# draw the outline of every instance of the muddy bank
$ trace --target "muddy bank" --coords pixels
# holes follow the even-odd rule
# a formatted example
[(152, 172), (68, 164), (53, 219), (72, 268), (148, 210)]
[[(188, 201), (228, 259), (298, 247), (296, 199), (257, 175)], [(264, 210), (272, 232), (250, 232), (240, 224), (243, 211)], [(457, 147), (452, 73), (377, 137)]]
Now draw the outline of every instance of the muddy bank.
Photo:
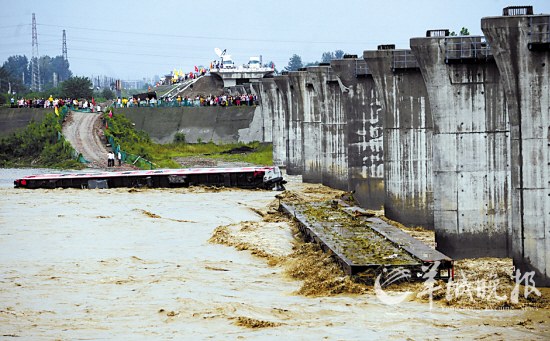
[[(383, 304), (369, 288), (363, 293), (330, 293), (315, 295), (300, 292), (306, 280), (292, 277), (283, 263), (254, 255), (250, 251), (208, 242), (218, 226), (229, 226), (229, 232), (243, 232), (241, 222), (259, 223), (257, 228), (248, 227), (250, 234), (239, 241), (256, 246), (277, 260), (304, 251), (295, 247), (293, 230), (283, 227), (289, 222), (272, 211), (277, 195), (310, 199), (338, 195), (337, 191), (301, 183), (299, 177), (289, 177), (289, 193), (200, 188), (171, 190), (123, 189), (95, 190), (18, 190), (7, 187), (0, 188), (0, 335), (36, 339), (118, 339), (243, 338), (265, 339), (302, 337), (306, 339), (420, 339), (436, 337), (545, 339), (549, 332), (548, 323), (550, 316), (547, 309), (529, 310), (451, 310), (412, 300), (391, 307)], [(296, 257), (297, 274), (307, 273), (299, 267), (311, 268), (304, 257)], [(324, 255), (318, 254), (315, 262), (325, 263)], [(264, 230), (260, 227), (267, 221), (274, 224)], [(338, 288), (337, 284), (329, 284), (328, 289)]]

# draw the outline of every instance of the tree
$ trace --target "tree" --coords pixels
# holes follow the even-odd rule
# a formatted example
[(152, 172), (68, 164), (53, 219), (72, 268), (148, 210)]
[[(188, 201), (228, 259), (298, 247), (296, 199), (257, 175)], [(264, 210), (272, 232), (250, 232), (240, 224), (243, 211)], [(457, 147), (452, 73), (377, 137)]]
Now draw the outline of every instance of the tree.
[[(460, 36), (466, 36), (470, 35), (469, 30), (467, 28), (463, 27), (462, 28), (459, 33)], [(457, 33), (455, 31), (451, 31), (449, 35), (452, 36), (457, 36)]]
[(6, 67), (2, 66), (0, 69), (0, 93), (6, 93), (10, 90), (13, 93), (19, 94), (23, 93), (27, 90), (22, 83), (21, 78), (17, 77), (10, 73)]
[(303, 67), (303, 65), (301, 57), (295, 54), (289, 59), (289, 62), (287, 66), (285, 67), (285, 71), (297, 71), (298, 69)]
[(463, 27), (462, 28), (460, 32), (461, 37), (462, 36), (466, 36), (470, 35), (469, 30), (467, 28)]
[(76, 98), (91, 98), (93, 95), (92, 82), (86, 77), (81, 77), (75, 76), (77, 77), (72, 77), (65, 81), (61, 85), (61, 93), (63, 97)]
[(112, 90), (108, 88), (104, 88), (101, 93), (101, 96), (107, 100), (109, 100), (114, 99), (115, 95), (113, 91)]
[(345, 54), (343, 50), (336, 50), (333, 52), (327, 51), (322, 54), (321, 62), (324, 63), (329, 63), (331, 60), (336, 59), (341, 59), (344, 55)]
[(22, 55), (14, 55), (16, 56), (11, 56), (4, 62), (3, 66), (8, 73), (14, 78), (20, 79), (22, 84), (24, 79), (24, 83), (30, 85), (31, 81), (29, 67), (29, 62), (26, 56)]
[(332, 59), (336, 59), (334, 57), (334, 54), (331, 52), (325, 52), (322, 54), (321, 61), (323, 63), (329, 63)]
[(69, 68), (69, 62), (66, 60), (61, 56), (55, 56), (57, 57), (51, 59), (51, 67), (53, 72), (57, 73), (59, 82), (69, 79), (71, 76), (72, 78), (72, 73)]

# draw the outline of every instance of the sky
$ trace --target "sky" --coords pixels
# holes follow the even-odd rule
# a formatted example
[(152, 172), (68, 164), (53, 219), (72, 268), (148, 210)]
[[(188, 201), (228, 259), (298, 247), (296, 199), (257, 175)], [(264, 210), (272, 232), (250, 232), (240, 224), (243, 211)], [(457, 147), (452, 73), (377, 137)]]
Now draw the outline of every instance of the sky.
[(32, 12), (36, 17), (39, 55), (57, 56), (62, 54), (62, 30), (66, 31), (67, 52), (70, 68), (74, 75), (90, 77), (101, 75), (128, 80), (135, 80), (168, 74), (173, 70), (192, 71), (194, 66), (207, 65), (217, 58), (213, 48), (225, 49), (237, 65), (247, 63), (250, 56), (261, 55), (264, 63), (273, 61), (278, 70), (284, 69), (293, 53), (299, 55), (304, 63), (319, 61), (323, 52), (339, 50), (361, 56), (364, 50), (372, 50), (381, 44), (395, 44), (397, 48), (409, 48), (410, 37), (423, 37), (428, 29), (447, 29), (458, 32), (465, 26), (472, 35), (482, 35), (480, 27), (482, 17), (501, 15), (504, 7), (516, 5), (532, 5), (535, 13), (550, 13), (550, 0), (517, 0), (377, 0), (256, 0), (222, 1), (176, 0), (152, 1), (130, 0), (20, 0), (0, 0), (0, 65), (10, 56), (20, 55), (32, 56)]

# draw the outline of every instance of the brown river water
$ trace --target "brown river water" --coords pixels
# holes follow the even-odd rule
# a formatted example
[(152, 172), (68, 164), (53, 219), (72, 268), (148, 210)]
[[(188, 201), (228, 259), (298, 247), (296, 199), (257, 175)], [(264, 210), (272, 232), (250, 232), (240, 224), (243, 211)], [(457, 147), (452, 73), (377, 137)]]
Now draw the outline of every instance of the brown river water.
[[(262, 219), (255, 211), (265, 209), (277, 193), (268, 191), (191, 189), (25, 190), (12, 188), (13, 180), (19, 176), (41, 172), (37, 170), (0, 169), (0, 339), (52, 340), (111, 339), (171, 339), (182, 340), (221, 339), (361, 340), (444, 339), (520, 339), (549, 340), (550, 312), (546, 309), (514, 310), (488, 310), (446, 309), (416, 301), (408, 301), (391, 306), (383, 304), (371, 290), (365, 294), (307, 297), (296, 294), (302, 283), (285, 275), (282, 267), (270, 265), (265, 259), (232, 247), (208, 242), (216, 227), (246, 221), (257, 222)], [(293, 237), (288, 223), (279, 223), (256, 233), (254, 242), (274, 254), (287, 255), (292, 249)], [(298, 177), (289, 177), (288, 189), (300, 192), (304, 187)], [(246, 327), (246, 320), (270, 322), (257, 328)]]

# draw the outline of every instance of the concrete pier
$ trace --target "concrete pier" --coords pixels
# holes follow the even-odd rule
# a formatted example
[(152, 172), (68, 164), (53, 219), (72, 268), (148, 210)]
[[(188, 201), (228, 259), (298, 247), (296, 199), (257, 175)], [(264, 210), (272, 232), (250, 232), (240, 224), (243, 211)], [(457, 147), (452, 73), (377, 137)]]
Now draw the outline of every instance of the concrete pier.
[(303, 164), (303, 169), (302, 178), (304, 182), (315, 183), (322, 183), (322, 175), (323, 163), (321, 118), (326, 116), (327, 99), (325, 83), (323, 80), (323, 73), (326, 72), (327, 67), (316, 67), (306, 67), (305, 78), (305, 89), (303, 101), (302, 136)]
[(492, 50), (506, 91), (511, 128), (512, 216), (511, 226), (512, 254), (515, 266), (523, 272), (535, 271), (534, 279), (537, 286), (550, 286), (550, 157), (549, 153), (550, 137), (550, 15), (533, 15), (532, 6), (504, 8), (503, 16), (483, 18), (481, 22), (483, 31)]
[(325, 100), (322, 121), (322, 137), (323, 169), (322, 174), (323, 184), (338, 189), (347, 191), (349, 187), (348, 154), (347, 118), (346, 113), (342, 106), (342, 100), (348, 96), (341, 88), (335, 78), (335, 74), (332, 67), (326, 67), (318, 76), (321, 81)]
[[(281, 161), (284, 165), (286, 167), (288, 163), (288, 156), (289, 144), (288, 140), (289, 136), (290, 118), (289, 112), (292, 98), (288, 76), (284, 75), (285, 76), (275, 76), (273, 79), (276, 86), (275, 93), (277, 97), (275, 101), (279, 112), (273, 115), (274, 120), (272, 129), (274, 133), (273, 152)], [(275, 137), (278, 133), (279, 136)]]
[(380, 45), (376, 51), (364, 51), (363, 55), (376, 85), (376, 90), (383, 102), (384, 124), (383, 138), (384, 144), (384, 179), (385, 191), (384, 210), (387, 217), (405, 225), (414, 226), (422, 226), (433, 230), (432, 150), (432, 142), (433, 124), (426, 86), (415, 58), (409, 50), (395, 50), (394, 45)]
[(290, 175), (299, 175), (303, 174), (304, 165), (303, 150), (303, 135), (302, 128), (303, 126), (304, 112), (310, 110), (309, 106), (310, 102), (307, 100), (306, 87), (307, 71), (297, 71), (289, 72), (287, 76), (288, 80), (287, 98), (289, 103), (289, 109), (287, 113), (289, 126), (288, 125), (287, 156), (287, 173)]
[(383, 115), (379, 100), (376, 93), (374, 80), (366, 68), (364, 60), (355, 56), (348, 56), (349, 58), (331, 61), (331, 67), (334, 72), (334, 77), (333, 81), (337, 83), (343, 93), (339, 104), (347, 119), (347, 145), (349, 184), (349, 189), (354, 192), (354, 196), (362, 207), (373, 209), (379, 209), (384, 205), (384, 186), (383, 143), (382, 137), (383, 125)]
[(427, 38), (411, 38), (411, 48), (419, 64), (429, 96), (434, 127), (433, 142), (433, 175), (434, 219), (437, 249), (454, 258), (466, 258), (489, 256), (503, 257), (508, 255), (508, 223), (510, 210), (509, 131), (505, 97), (498, 70), (482, 37), (476, 36), (455, 37), (441, 36), (436, 30), (433, 36), (429, 33)]
[(281, 167), (286, 165), (285, 115), (286, 101), (282, 99), (282, 94), (277, 85), (274, 78), (266, 78), (251, 84), (261, 104), (262, 116), (265, 120), (270, 119), (270, 121), (266, 121), (265, 139), (269, 138), (273, 146), (273, 164), (277, 166)]

